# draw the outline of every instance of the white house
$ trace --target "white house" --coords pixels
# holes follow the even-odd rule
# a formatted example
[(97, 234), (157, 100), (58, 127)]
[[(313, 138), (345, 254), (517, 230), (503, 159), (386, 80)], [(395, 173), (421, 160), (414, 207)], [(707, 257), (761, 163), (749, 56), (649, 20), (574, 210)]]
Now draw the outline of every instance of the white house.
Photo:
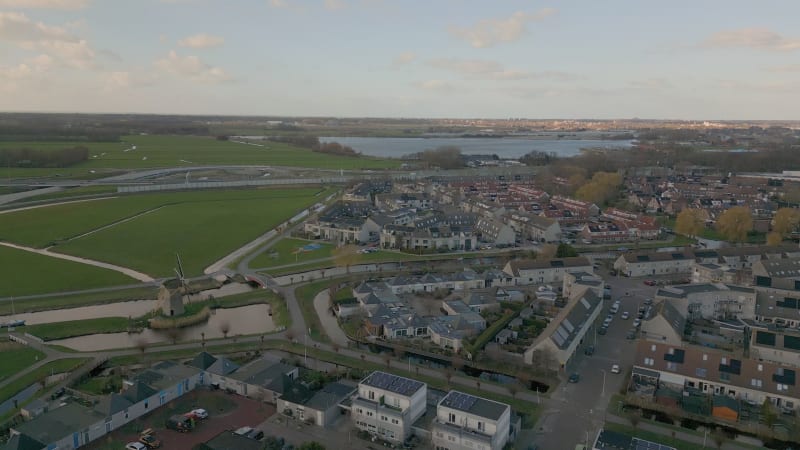
[(437, 404), (437, 411), (432, 430), (432, 444), (436, 450), (502, 450), (509, 440), (511, 416), (511, 409), (509, 405), (486, 399), (457, 391), (451, 391)]
[(515, 278), (515, 285), (542, 284), (547, 283), (562, 282), (566, 273), (575, 272), (586, 272), (591, 273), (593, 269), (592, 265), (586, 257), (573, 257), (569, 258), (559, 258), (548, 260), (513, 260), (508, 262), (502, 271)]
[(411, 435), (411, 426), (425, 411), (426, 407), (427, 385), (421, 382), (379, 371), (374, 371), (359, 383), (357, 396), (353, 398), (351, 410), (351, 417), (356, 427), (391, 442), (402, 443)]

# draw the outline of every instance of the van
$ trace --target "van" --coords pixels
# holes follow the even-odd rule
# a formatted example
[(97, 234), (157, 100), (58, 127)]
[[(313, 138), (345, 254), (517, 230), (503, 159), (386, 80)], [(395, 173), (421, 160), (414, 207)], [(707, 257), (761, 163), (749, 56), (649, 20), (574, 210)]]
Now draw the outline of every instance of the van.
[(180, 415), (173, 415), (167, 420), (165, 425), (167, 429), (175, 430), (181, 432), (188, 432), (194, 428), (194, 420), (188, 417)]

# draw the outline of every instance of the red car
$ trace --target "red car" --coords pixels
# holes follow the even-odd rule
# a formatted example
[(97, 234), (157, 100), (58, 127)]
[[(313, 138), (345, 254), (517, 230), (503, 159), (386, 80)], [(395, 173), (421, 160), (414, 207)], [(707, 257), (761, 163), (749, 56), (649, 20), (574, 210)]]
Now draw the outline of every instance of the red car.
[(650, 286), (654, 286), (656, 285), (656, 281), (652, 280), (645, 280), (644, 283), (645, 285)]

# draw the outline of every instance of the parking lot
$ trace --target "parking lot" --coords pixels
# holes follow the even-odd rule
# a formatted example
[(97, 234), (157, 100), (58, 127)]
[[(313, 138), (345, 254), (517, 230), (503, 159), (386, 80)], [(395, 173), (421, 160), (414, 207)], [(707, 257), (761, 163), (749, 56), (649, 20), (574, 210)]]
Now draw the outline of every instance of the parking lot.
[[(137, 441), (141, 430), (152, 428), (165, 449), (189, 449), (212, 438), (222, 431), (234, 430), (243, 426), (255, 427), (270, 417), (275, 413), (275, 407), (247, 398), (218, 391), (197, 389), (167, 404), (144, 417), (136, 420), (94, 443), (86, 447), (91, 450), (120, 449), (124, 448), (125, 443)], [(165, 429), (165, 421), (172, 415), (185, 413), (195, 408), (205, 408), (209, 415), (208, 419), (199, 421), (192, 431), (184, 433)]]

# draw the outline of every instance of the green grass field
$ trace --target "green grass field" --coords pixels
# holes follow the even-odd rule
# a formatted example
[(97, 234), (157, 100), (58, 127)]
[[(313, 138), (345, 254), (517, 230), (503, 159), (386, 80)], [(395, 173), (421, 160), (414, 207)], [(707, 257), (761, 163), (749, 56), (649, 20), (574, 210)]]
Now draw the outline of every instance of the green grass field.
[(105, 317), (101, 318), (68, 321), (34, 325), (31, 325), (19, 328), (20, 332), (28, 333), (47, 341), (94, 334), (123, 332), (127, 330), (130, 323), (130, 319), (123, 317)]
[(0, 353), (2, 356), (3, 364), (0, 364), (0, 381), (1, 381), (29, 366), (34, 364), (35, 362), (44, 357), (43, 353), (32, 348), (11, 342), (2, 342), (0, 345)]
[[(122, 265), (156, 276), (171, 276), (175, 265), (175, 253), (180, 253), (187, 276), (199, 274), (209, 264), (271, 229), (305, 207), (324, 197), (326, 191), (316, 188), (214, 191), (201, 191), (139, 195), (45, 207), (4, 214), (0, 223), (0, 239), (31, 246), (42, 247), (54, 242), (61, 243), (54, 250), (65, 253)], [(93, 230), (100, 231), (80, 238), (75, 237)]]
[[(6, 247), (0, 245), (0, 265), (3, 269), (3, 278), (10, 281), (0, 284), (0, 297), (31, 295), (59, 291), (68, 291), (137, 283), (136, 280), (114, 271), (46, 256)], [(17, 313), (25, 310), (24, 302), (17, 302)], [(0, 315), (4, 312), (6, 305), (2, 304), (0, 308)]]
[(309, 150), (278, 143), (265, 142), (263, 147), (218, 140), (212, 137), (131, 135), (123, 137), (123, 142), (95, 142), (87, 143), (65, 142), (0, 142), (0, 149), (7, 148), (57, 149), (82, 145), (90, 149), (89, 161), (66, 168), (42, 169), (3, 168), (0, 172), (0, 177), (51, 176), (59, 175), (69, 179), (89, 174), (91, 170), (97, 171), (127, 169), (140, 169), (162, 167), (185, 167), (209, 165), (267, 165), (335, 169), (378, 169), (399, 167), (400, 161), (364, 157), (360, 158), (342, 157), (313, 152)]
[[(273, 267), (291, 264), (301, 264), (307, 261), (323, 258), (330, 258), (334, 247), (332, 244), (322, 241), (317, 241), (287, 238), (279, 241), (268, 250), (255, 258), (250, 262), (250, 266), (256, 268), (264, 268)], [(315, 244), (320, 246), (321, 248), (308, 251), (298, 251), (300, 248), (310, 244)]]
[(32, 384), (38, 382), (42, 382), (44, 379), (52, 374), (70, 372), (78, 367), (85, 362), (88, 358), (68, 358), (50, 362), (34, 370), (6, 385), (0, 388), (0, 402), (5, 401)]

